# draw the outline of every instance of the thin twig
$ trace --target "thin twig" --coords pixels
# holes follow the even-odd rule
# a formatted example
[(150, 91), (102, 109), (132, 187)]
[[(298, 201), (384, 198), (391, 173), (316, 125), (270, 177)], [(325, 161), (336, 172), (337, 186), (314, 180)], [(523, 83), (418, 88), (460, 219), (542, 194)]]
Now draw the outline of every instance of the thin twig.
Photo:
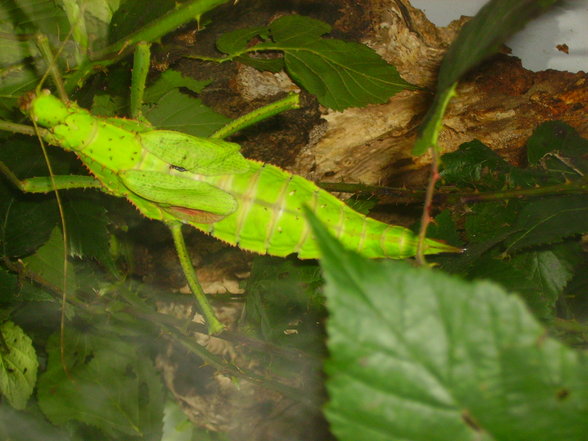
[(431, 176), (430, 176), (426, 191), (424, 205), (422, 214), (417, 247), (416, 260), (419, 265), (426, 265), (425, 253), (427, 228), (432, 219), (431, 214), (432, 203), (436, 184), (440, 178), (439, 171), (439, 157), (436, 146), (431, 146), (430, 150), (432, 155), (431, 170)]

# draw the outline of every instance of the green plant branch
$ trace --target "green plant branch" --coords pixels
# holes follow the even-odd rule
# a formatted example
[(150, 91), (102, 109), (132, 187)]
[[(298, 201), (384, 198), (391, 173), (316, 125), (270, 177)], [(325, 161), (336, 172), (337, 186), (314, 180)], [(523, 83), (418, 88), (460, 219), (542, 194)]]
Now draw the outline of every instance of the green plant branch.
[(517, 189), (491, 192), (447, 193), (453, 195), (463, 202), (475, 202), (499, 200), (523, 198), (524, 197), (535, 197), (560, 194), (581, 194), (588, 193), (588, 176), (575, 181), (571, 181), (563, 183), (539, 187)]
[[(433, 196), (433, 201), (455, 203), (464, 203), (501, 200), (516, 199), (528, 197), (536, 197), (561, 194), (581, 194), (588, 193), (588, 177), (579, 180), (545, 186), (529, 188), (522, 188), (510, 190), (482, 192), (463, 192), (453, 187), (438, 187)], [(406, 203), (414, 203), (421, 202), (427, 191), (402, 188), (398, 188), (357, 183), (340, 183), (320, 182), (316, 184), (329, 192), (354, 193), (366, 193), (388, 197), (392, 196)]]
[(431, 169), (431, 173), (426, 191), (419, 232), (418, 237), (417, 251), (415, 256), (416, 260), (419, 265), (426, 265), (425, 252), (427, 227), (432, 220), (431, 211), (433, 203), (433, 198), (435, 191), (436, 184), (440, 178), (439, 169), (439, 155), (437, 150), (437, 146), (436, 144), (430, 147), (432, 156)]

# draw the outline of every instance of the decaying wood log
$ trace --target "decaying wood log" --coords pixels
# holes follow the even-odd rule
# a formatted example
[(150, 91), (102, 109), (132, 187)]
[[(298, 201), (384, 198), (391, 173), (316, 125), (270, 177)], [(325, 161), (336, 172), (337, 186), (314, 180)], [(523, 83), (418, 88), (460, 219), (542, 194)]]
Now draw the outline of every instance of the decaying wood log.
[[(544, 121), (559, 119), (574, 127), (584, 136), (588, 136), (588, 114), (585, 110), (588, 96), (588, 76), (585, 72), (575, 73), (555, 71), (532, 72), (523, 68), (519, 60), (512, 56), (498, 55), (468, 75), (458, 86), (458, 96), (449, 106), (440, 138), (440, 144), (444, 152), (453, 151), (462, 143), (478, 139), (514, 163), (521, 163), (524, 153), (522, 148), (535, 127)], [(325, 111), (322, 117), (328, 122), (318, 143), (306, 147), (292, 168), (298, 172), (313, 170), (311, 177), (315, 180), (320, 180), (415, 186), (422, 185), (427, 176), (428, 155), (416, 158), (410, 155), (419, 125), (432, 98), (430, 91), (422, 90), (401, 93), (391, 98), (387, 104), (349, 109), (343, 112)], [(436, 73), (443, 54), (459, 29), (468, 19), (462, 18), (443, 28), (435, 27), (420, 10), (413, 8), (407, 0), (372, 0), (362, 2), (363, 14), (368, 17), (370, 24), (361, 40), (398, 68), (402, 77), (416, 85), (432, 89), (435, 83)], [(343, 25), (352, 18), (344, 15), (340, 20)], [(349, 6), (348, 10), (356, 11), (357, 7)]]

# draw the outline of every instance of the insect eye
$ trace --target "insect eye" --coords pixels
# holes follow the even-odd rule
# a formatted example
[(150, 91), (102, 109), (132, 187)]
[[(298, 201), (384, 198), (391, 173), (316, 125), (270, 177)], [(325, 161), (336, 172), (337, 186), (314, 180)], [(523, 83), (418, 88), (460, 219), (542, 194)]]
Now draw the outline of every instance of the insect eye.
[(187, 170), (187, 169), (180, 166), (172, 165), (170, 165), (170, 168), (176, 170), (180, 172), (186, 172)]

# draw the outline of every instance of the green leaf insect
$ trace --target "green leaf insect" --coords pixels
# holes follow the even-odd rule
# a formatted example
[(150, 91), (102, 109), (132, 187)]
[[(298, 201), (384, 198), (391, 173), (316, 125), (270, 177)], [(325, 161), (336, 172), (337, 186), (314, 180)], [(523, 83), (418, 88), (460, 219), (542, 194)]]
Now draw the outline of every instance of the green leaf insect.
[[(272, 165), (246, 159), (239, 152), (240, 146), (217, 138), (234, 132), (236, 128), (222, 129), (210, 138), (201, 138), (174, 131), (155, 129), (147, 123), (129, 119), (96, 117), (73, 102), (63, 102), (45, 90), (28, 94), (21, 102), (22, 109), (37, 125), (44, 128), (40, 135), (49, 143), (75, 153), (93, 176), (55, 176), (54, 181), (58, 189), (79, 188), (97, 188), (111, 195), (126, 198), (146, 217), (165, 222), (171, 229), (185, 274), (205, 313), (212, 334), (223, 329), (219, 321), (212, 327), (210, 322), (216, 319), (203, 294), (199, 296), (191, 283), (198, 285), (192, 268), (188, 267), (185, 248), (181, 234), (181, 224), (188, 224), (228, 243), (256, 253), (284, 256), (295, 253), (302, 259), (320, 258), (320, 250), (302, 208), (308, 206), (328, 228), (347, 247), (371, 258), (406, 258), (416, 254), (418, 240), (414, 233), (403, 227), (385, 224), (355, 211), (334, 196), (307, 180)], [(3, 173), (24, 191), (46, 192), (54, 190), (48, 178), (42, 177), (20, 181), (1, 163)], [(427, 238), (424, 252), (430, 254), (460, 251), (450, 245)], [(298, 97), (294, 95), (271, 105), (261, 113), (270, 114), (297, 105)], [(245, 115), (245, 121), (249, 125), (251, 116)]]
[[(138, 122), (135, 130), (129, 129), (129, 120), (97, 117), (73, 103), (66, 104), (45, 92), (31, 98), (25, 109), (36, 122), (49, 130), (46, 140), (53, 144), (75, 152), (99, 182), (103, 191), (129, 200), (147, 217), (162, 221), (182, 221), (228, 243), (256, 253), (285, 256), (296, 252), (301, 259), (320, 258), (320, 253), (302, 209), (306, 204), (346, 247), (372, 258), (406, 258), (416, 254), (417, 239), (413, 232), (403, 227), (385, 224), (354, 211), (336, 197), (307, 180), (272, 165), (246, 159), (240, 154), (239, 145), (214, 138), (200, 138), (174, 131), (149, 129), (147, 125)], [(426, 254), (457, 251), (454, 247), (427, 238)]]

